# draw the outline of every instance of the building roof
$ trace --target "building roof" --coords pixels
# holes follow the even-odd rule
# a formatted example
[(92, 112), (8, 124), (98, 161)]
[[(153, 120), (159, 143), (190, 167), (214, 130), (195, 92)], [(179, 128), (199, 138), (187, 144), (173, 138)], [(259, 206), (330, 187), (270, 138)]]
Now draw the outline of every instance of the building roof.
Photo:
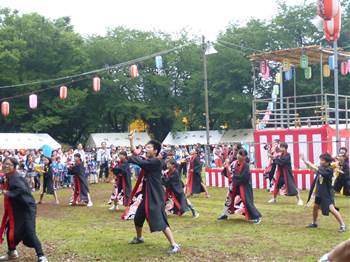
[[(129, 133), (91, 133), (86, 144), (86, 145), (90, 147), (100, 147), (102, 142), (106, 142), (107, 146), (112, 146), (110, 145), (126, 147), (130, 145), (130, 143), (128, 137)], [(147, 133), (143, 132), (136, 132), (134, 136), (135, 142), (134, 140), (135, 145), (144, 145), (151, 139), (149, 135)]]
[[(284, 49), (266, 52), (254, 54), (250, 56), (251, 61), (257, 61), (255, 62), (264, 61), (269, 61), (278, 62), (282, 63), (283, 59), (289, 59), (292, 65), (300, 65), (300, 59), (301, 55), (305, 54), (308, 56), (309, 64), (320, 64), (320, 58), (321, 52), (323, 55), (323, 63), (328, 63), (328, 58), (333, 55), (333, 49), (321, 47), (321, 46), (314, 45), (312, 46), (308, 46), (296, 48)], [(338, 58), (339, 61), (347, 61), (350, 57), (350, 52), (343, 51), (340, 47), (339, 49)]]
[(38, 149), (45, 145), (49, 146), (53, 149), (57, 149), (61, 148), (61, 145), (54, 139), (49, 135), (47, 134), (20, 133), (19, 133), (0, 133), (0, 149)]

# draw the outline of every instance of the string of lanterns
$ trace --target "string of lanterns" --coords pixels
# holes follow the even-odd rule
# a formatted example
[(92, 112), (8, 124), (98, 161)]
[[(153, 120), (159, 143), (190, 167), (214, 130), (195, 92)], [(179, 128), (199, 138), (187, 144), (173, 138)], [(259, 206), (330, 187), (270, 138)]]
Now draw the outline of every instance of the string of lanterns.
[[(100, 77), (96, 76), (94, 76), (92, 80), (92, 88), (93, 92), (97, 93), (100, 92), (101, 88), (101, 81)], [(37, 94), (30, 94), (29, 97), (29, 108), (33, 110), (37, 109), (38, 105), (38, 98)], [(10, 103), (7, 101), (3, 101), (1, 104), (1, 114), (5, 117), (9, 116), (10, 114)], [(158, 55), (156, 56), (155, 57), (155, 62), (157, 71), (160, 76), (163, 68), (163, 60), (162, 56)], [(59, 89), (59, 100), (63, 100), (67, 99), (68, 95), (68, 87), (64, 85), (62, 85)], [(139, 76), (138, 66), (136, 64), (132, 64), (130, 67), (130, 75), (133, 80), (137, 79)], [(48, 88), (44, 90), (51, 89), (52, 88)]]

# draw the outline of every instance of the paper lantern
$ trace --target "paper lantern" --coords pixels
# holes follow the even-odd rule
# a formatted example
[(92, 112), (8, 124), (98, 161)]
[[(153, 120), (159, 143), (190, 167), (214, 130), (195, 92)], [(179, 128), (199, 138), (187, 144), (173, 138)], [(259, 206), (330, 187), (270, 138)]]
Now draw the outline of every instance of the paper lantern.
[(68, 90), (66, 86), (61, 86), (60, 89), (59, 94), (59, 98), (62, 100), (66, 99), (67, 97)]
[(328, 63), (330, 70), (334, 70), (335, 68), (335, 58), (332, 54), (332, 56), (329, 56), (328, 61)]
[(341, 74), (344, 76), (348, 74), (348, 63), (346, 62), (342, 62), (340, 68)]
[(265, 75), (267, 70), (268, 65), (266, 61), (261, 61), (260, 64), (260, 73), (263, 75)]
[(289, 71), (285, 72), (285, 80), (288, 81), (292, 80), (293, 78), (293, 71), (291, 68)]
[(303, 70), (304, 69), (308, 67), (308, 56), (304, 54), (300, 57), (300, 66)]
[(93, 78), (93, 91), (95, 92), (99, 92), (101, 87), (100, 78), (96, 76), (96, 77)]
[(350, 73), (350, 58), (347, 62), (348, 70)]
[(327, 65), (323, 65), (323, 76), (326, 77), (330, 77), (331, 71), (329, 65), (325, 64)]
[(36, 109), (37, 107), (37, 95), (35, 94), (33, 94), (29, 96), (29, 107), (32, 109)]
[(324, 28), (326, 36), (326, 39), (331, 42), (336, 41), (337, 41), (340, 35), (341, 27), (341, 9), (340, 7), (336, 16), (330, 20), (325, 20), (324, 23)]
[(279, 85), (274, 85), (273, 88), (273, 92), (271, 92), (277, 96), (279, 95), (279, 91), (280, 87)]
[(273, 102), (276, 102), (277, 100), (277, 95), (273, 93), (272, 93), (271, 97)]
[(266, 68), (266, 72), (263, 76), (264, 79), (266, 80), (270, 78), (270, 69), (268, 65)]
[(318, 0), (317, 5), (317, 11), (318, 15), (326, 20), (329, 20), (336, 16), (337, 12), (338, 14), (339, 6), (339, 1), (337, 0)]
[(275, 80), (276, 83), (279, 84), (281, 83), (282, 79), (281, 74), (280, 73), (276, 73)]
[(282, 67), (284, 72), (288, 72), (291, 68), (290, 60), (288, 59), (283, 59), (282, 63)]
[(274, 107), (274, 103), (273, 102), (269, 102), (268, 105), (267, 110), (269, 111), (273, 111)]
[(268, 122), (270, 120), (270, 116), (269, 112), (265, 112), (265, 114), (263, 118), (263, 121)]
[(156, 68), (159, 70), (163, 68), (163, 63), (162, 56), (156, 56), (155, 59)]
[(312, 77), (312, 67), (308, 66), (310, 67), (308, 67), (305, 69), (304, 70), (305, 78), (307, 79), (311, 79)]
[(132, 79), (134, 79), (138, 77), (139, 75), (137, 65), (132, 65), (130, 68), (130, 74)]
[(1, 112), (4, 117), (7, 117), (9, 115), (10, 111), (10, 104), (7, 102), (5, 101), (1, 103)]

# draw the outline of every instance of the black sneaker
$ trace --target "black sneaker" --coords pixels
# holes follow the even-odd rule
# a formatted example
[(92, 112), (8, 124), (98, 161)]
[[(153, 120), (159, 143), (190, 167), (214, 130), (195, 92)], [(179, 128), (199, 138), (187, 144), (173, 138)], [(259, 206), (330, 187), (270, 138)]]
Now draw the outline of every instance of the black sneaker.
[(314, 223), (312, 223), (308, 225), (307, 224), (306, 228), (317, 228), (318, 226), (318, 224)]
[(347, 228), (345, 224), (343, 225), (341, 225), (338, 231), (340, 233), (342, 233), (346, 232)]
[(130, 242), (129, 240), (129, 244), (140, 244), (144, 243), (144, 238), (140, 238), (134, 237)]
[(228, 216), (224, 214), (222, 215), (216, 219), (220, 221), (223, 220), (227, 220), (228, 218)]

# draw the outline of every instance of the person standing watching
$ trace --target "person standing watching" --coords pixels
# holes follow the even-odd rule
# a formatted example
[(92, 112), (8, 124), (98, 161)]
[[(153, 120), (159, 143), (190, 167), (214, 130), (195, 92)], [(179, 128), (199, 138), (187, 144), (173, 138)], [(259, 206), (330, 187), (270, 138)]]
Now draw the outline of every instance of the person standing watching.
[(101, 148), (98, 150), (97, 155), (97, 161), (100, 167), (99, 177), (103, 183), (104, 182), (105, 182), (108, 176), (109, 170), (109, 162), (111, 159), (110, 151), (107, 147), (106, 141), (101, 143)]

